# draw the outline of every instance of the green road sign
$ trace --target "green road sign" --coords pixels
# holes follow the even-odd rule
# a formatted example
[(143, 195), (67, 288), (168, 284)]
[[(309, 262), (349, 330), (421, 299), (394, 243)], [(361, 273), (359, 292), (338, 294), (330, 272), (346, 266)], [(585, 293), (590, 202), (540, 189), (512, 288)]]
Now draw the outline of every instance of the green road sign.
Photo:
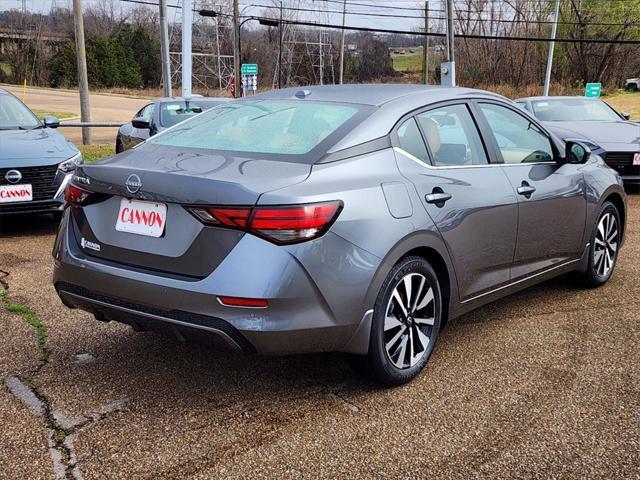
[(241, 69), (242, 76), (243, 75), (257, 75), (258, 73), (258, 65), (256, 64), (242, 64)]
[(587, 83), (585, 89), (585, 97), (600, 97), (601, 93), (601, 83)]

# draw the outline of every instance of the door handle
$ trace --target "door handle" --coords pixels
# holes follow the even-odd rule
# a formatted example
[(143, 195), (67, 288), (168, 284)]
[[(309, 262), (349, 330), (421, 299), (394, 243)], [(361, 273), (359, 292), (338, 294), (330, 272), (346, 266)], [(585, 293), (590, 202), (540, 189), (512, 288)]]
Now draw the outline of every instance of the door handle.
[(444, 203), (452, 198), (452, 195), (448, 193), (442, 191), (438, 192), (434, 191), (434, 193), (428, 194), (425, 195), (425, 199), (427, 203), (432, 204), (436, 204), (436, 206), (441, 207), (445, 204)]
[(536, 190), (536, 188), (528, 184), (528, 182), (524, 181), (523, 181), (520, 187), (517, 187), (517, 192), (519, 195), (523, 195), (527, 198), (531, 198), (530, 197)]

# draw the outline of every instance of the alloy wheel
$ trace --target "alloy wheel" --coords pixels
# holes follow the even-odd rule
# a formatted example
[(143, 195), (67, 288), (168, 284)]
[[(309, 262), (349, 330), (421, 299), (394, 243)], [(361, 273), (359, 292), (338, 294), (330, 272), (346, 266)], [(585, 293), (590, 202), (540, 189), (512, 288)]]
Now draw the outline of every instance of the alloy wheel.
[(617, 253), (619, 236), (616, 218), (612, 213), (605, 213), (601, 218), (598, 224), (594, 244), (593, 263), (596, 273), (601, 277), (606, 277), (611, 271), (613, 267)]
[(433, 288), (425, 276), (418, 273), (410, 273), (405, 276), (397, 283), (388, 302), (384, 323), (384, 342), (387, 355), (390, 361), (399, 369), (411, 368), (419, 362), (427, 352), (435, 321), (435, 304)]

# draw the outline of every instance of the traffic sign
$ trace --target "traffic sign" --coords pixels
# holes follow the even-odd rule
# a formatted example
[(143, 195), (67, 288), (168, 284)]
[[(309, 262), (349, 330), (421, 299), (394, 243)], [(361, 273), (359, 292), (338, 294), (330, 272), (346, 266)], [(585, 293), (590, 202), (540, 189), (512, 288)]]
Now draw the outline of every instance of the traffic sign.
[(585, 97), (600, 97), (601, 93), (601, 83), (587, 83), (585, 87)]
[(244, 75), (257, 75), (258, 73), (258, 65), (256, 64), (242, 64), (241, 69), (241, 74)]

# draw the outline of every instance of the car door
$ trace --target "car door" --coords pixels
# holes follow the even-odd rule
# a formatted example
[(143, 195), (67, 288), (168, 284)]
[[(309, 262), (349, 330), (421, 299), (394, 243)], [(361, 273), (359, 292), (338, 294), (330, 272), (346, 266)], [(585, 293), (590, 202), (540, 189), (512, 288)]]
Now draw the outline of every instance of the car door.
[(393, 136), (399, 170), (415, 185), (425, 211), (439, 229), (455, 268), (461, 300), (467, 300), (509, 282), (517, 231), (517, 200), (514, 192), (499, 165), (490, 163), (489, 156), (466, 102), (441, 105), (421, 112), (401, 123)]
[(511, 277), (515, 280), (558, 265), (573, 261), (579, 258), (585, 246), (581, 244), (585, 226), (586, 208), (585, 181), (578, 165), (558, 162), (558, 151), (549, 135), (535, 122), (514, 107), (498, 102), (478, 101), (476, 106), (492, 135), (488, 135), (503, 163), (503, 169), (517, 195), (519, 208), (519, 215), (517, 243)]

